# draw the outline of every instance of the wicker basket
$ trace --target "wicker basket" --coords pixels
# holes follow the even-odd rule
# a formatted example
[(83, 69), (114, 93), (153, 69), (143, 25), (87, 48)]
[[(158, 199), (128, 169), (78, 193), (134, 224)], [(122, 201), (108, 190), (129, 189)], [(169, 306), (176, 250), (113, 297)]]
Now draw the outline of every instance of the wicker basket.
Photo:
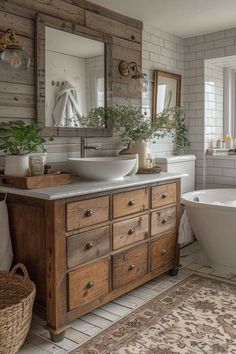
[[(35, 285), (29, 278), (28, 272), (23, 264), (18, 264), (9, 272), (0, 272), (0, 354), (16, 354), (24, 342), (30, 327), (32, 316), (32, 312), (33, 304), (36, 292)], [(15, 274), (18, 269), (22, 269), (23, 276)]]

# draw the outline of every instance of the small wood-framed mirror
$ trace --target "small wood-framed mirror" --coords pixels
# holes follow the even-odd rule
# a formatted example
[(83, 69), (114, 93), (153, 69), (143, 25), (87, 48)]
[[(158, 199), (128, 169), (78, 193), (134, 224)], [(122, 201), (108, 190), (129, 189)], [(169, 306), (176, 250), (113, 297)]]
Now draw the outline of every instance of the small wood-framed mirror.
[(176, 74), (168, 72), (161, 71), (159, 70), (155, 70), (154, 73), (153, 101), (152, 117), (154, 121), (158, 113), (161, 113), (165, 109), (171, 108), (175, 106), (179, 106), (181, 97), (181, 75)]
[(88, 128), (85, 122), (81, 123), (80, 117), (86, 117), (87, 113), (93, 108), (98, 107), (105, 107), (111, 103), (110, 100), (112, 69), (111, 44), (111, 36), (50, 16), (39, 13), (37, 16), (36, 23), (36, 45), (37, 67), (36, 84), (37, 82), (37, 119), (43, 128), (43, 135), (64, 136), (84, 136), (88, 137), (99, 136), (107, 136), (111, 135), (111, 130), (107, 128), (106, 122), (103, 128)]

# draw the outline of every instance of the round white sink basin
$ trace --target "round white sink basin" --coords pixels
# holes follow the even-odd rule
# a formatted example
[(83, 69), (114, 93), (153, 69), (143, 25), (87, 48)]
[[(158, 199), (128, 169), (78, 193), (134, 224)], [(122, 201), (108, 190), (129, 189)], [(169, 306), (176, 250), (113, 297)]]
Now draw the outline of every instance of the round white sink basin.
[(97, 180), (120, 180), (130, 172), (134, 167), (136, 163), (136, 158), (133, 158), (121, 156), (122, 157), (104, 157), (82, 158), (69, 158), (69, 164), (71, 169), (75, 174), (84, 179)]

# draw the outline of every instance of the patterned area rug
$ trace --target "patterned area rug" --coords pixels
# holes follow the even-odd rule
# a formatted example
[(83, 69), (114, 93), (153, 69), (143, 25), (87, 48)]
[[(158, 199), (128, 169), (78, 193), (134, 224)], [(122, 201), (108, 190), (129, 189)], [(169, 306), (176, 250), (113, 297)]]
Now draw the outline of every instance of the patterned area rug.
[(90, 340), (76, 350), (71, 353), (76, 354), (181, 354), (194, 354), (198, 353), (213, 354), (231, 353), (236, 354), (236, 286), (227, 283), (193, 275), (161, 294), (119, 321)]

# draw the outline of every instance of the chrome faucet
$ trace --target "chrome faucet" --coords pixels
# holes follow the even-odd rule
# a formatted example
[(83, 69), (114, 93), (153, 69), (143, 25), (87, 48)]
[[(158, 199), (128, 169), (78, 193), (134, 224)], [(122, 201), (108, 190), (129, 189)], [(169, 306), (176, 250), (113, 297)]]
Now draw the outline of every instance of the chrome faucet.
[(81, 145), (80, 149), (81, 153), (80, 156), (81, 154), (81, 158), (85, 158), (86, 156), (86, 151), (89, 150), (98, 150), (98, 147), (97, 146), (87, 145), (87, 139), (83, 137), (81, 137)]

